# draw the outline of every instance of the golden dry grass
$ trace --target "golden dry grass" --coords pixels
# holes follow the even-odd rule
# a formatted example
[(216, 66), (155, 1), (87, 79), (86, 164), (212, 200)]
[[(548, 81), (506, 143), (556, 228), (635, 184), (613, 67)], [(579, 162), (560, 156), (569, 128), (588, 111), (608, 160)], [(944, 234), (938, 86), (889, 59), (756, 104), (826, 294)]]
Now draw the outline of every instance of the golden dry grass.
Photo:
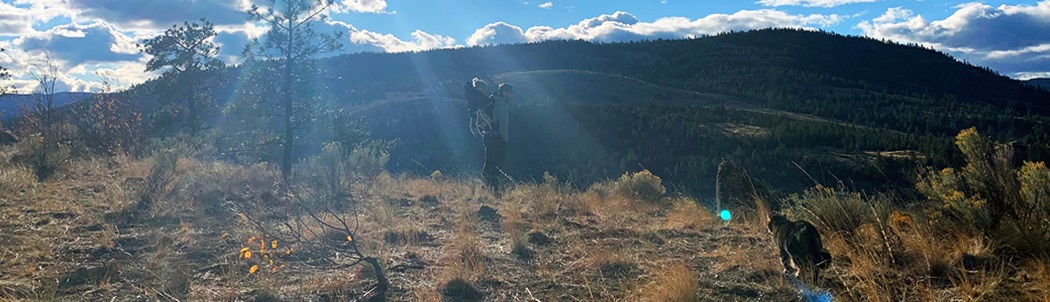
[(671, 209), (666, 215), (666, 221), (664, 225), (666, 228), (677, 229), (685, 229), (696, 230), (713, 222), (713, 217), (709, 211), (701, 207), (698, 202), (689, 198), (680, 198), (673, 201)]
[[(473, 287), (489, 301), (539, 300), (640, 301), (752, 300), (764, 297), (774, 300), (798, 300), (794, 283), (780, 275), (783, 268), (763, 224), (751, 220), (717, 221), (703, 205), (686, 197), (661, 197), (654, 201), (624, 195), (610, 181), (579, 192), (552, 180), (539, 184), (518, 184), (498, 199), (481, 189), (479, 181), (437, 177), (392, 176), (384, 173), (373, 179), (352, 183), (350, 189), (359, 201), (361, 230), (356, 239), (366, 254), (378, 257), (392, 280), (391, 301), (441, 301), (444, 287), (451, 283)], [(253, 262), (238, 258), (238, 251), (251, 236), (262, 236), (235, 214), (223, 209), (223, 203), (238, 202), (279, 204), (290, 200), (273, 192), (276, 170), (265, 165), (247, 166), (180, 158), (177, 167), (179, 173), (167, 193), (142, 221), (126, 215), (135, 205), (135, 180), (149, 177), (150, 159), (115, 158), (73, 162), (67, 175), (36, 183), (33, 175), (10, 178), (11, 187), (33, 189), (0, 198), (1, 236), (8, 244), (0, 254), (0, 300), (94, 300), (137, 294), (156, 299), (231, 301), (271, 297), (288, 300), (340, 299), (365, 295), (375, 284), (368, 269), (327, 270), (289, 258), (282, 269), (247, 273)], [(1015, 261), (996, 256), (1001, 244), (988, 238), (933, 228), (923, 212), (898, 210), (887, 215), (884, 222), (868, 220), (849, 232), (825, 232), (824, 243), (836, 259), (817, 286), (830, 290), (838, 301), (958, 300), (963, 301), (997, 301), (1013, 298), (1024, 301), (1045, 301), (1050, 289), (1050, 271), (1045, 260)], [(77, 286), (46, 282), (69, 277), (81, 267), (98, 267), (100, 272)], [(482, 204), (498, 210), (498, 223), (478, 218)], [(966, 269), (962, 258), (973, 256), (988, 262), (986, 267)], [(514, 250), (528, 250), (531, 257), (519, 257)], [(531, 233), (542, 234), (536, 242), (528, 240)], [(887, 245), (892, 251), (896, 264), (887, 257)]]
[(698, 281), (698, 275), (690, 268), (680, 263), (676, 263), (657, 272), (653, 281), (643, 287), (639, 292), (637, 301), (656, 302), (697, 302), (702, 301), (697, 291)]

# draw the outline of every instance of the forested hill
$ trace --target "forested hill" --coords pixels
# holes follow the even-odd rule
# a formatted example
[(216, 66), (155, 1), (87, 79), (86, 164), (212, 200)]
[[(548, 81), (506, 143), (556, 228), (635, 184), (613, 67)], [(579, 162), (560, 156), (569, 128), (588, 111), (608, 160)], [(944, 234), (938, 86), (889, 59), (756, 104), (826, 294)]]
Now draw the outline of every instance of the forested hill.
[(1050, 78), (1035, 78), (1037, 79), (1032, 79), (1025, 81), (1027, 83), (1034, 86), (1041, 87), (1045, 89), (1050, 90)]
[[(480, 168), (481, 141), (470, 137), (460, 84), (474, 76), (520, 84), (520, 99), (512, 113), (513, 148), (508, 155), (508, 174), (517, 179), (540, 179), (545, 171), (582, 185), (644, 168), (691, 192), (710, 193), (717, 164), (724, 157), (735, 158), (755, 176), (791, 192), (813, 184), (804, 169), (820, 182), (841, 181), (863, 187), (908, 186), (917, 166), (959, 164), (950, 138), (969, 126), (1001, 142), (1012, 142), (1023, 151), (1020, 159), (1047, 160), (1050, 131), (1050, 92), (960, 61), (934, 50), (824, 32), (783, 29), (766, 29), (689, 39), (600, 44), (581, 41), (562, 41), (391, 54), (352, 54), (317, 61), (331, 109), (340, 109), (366, 118), (376, 138), (397, 140), (388, 169), (413, 172), (476, 173)], [(234, 128), (216, 123), (211, 126), (224, 136), (216, 146), (224, 154), (245, 155), (244, 147), (261, 143), (248, 124), (270, 126), (249, 111), (253, 121)], [(298, 157), (308, 156), (327, 140), (324, 131), (341, 131), (320, 116), (312, 134), (304, 134)], [(216, 90), (220, 107), (247, 95), (260, 95), (238, 84)], [(249, 157), (272, 161), (274, 140)], [(231, 68), (231, 83), (242, 83), (248, 67)], [(228, 111), (219, 119), (228, 122), (240, 119)]]
[(628, 43), (597, 44), (580, 41), (555, 41), (521, 45), (429, 51), (420, 53), (348, 55), (330, 59), (319, 65), (330, 67), (331, 73), (341, 78), (334, 86), (344, 90), (342, 95), (357, 95), (364, 98), (376, 90), (417, 90), (444, 80), (460, 80), (474, 76), (526, 70), (577, 69), (635, 77), (652, 83), (694, 91), (722, 93), (774, 108), (815, 115), (868, 126), (885, 127), (900, 131), (952, 134), (964, 126), (975, 126), (987, 132), (1010, 132), (1006, 128), (1019, 126), (1022, 133), (1031, 132), (1031, 124), (1012, 125), (1014, 117), (1030, 114), (1044, 116), (1050, 113), (1050, 93), (998, 74), (991, 70), (966, 64), (934, 50), (830, 33), (787, 29), (767, 29), (732, 33), (687, 40), (663, 40)]

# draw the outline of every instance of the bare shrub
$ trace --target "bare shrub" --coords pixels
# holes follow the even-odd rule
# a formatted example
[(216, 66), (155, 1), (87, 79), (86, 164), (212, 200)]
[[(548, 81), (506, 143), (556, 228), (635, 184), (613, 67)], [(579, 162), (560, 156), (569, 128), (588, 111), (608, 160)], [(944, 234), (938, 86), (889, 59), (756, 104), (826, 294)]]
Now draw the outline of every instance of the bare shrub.
[(287, 198), (286, 202), (274, 204), (246, 202), (236, 202), (232, 204), (255, 233), (266, 241), (283, 242), (287, 248), (294, 249), (299, 256), (295, 260), (325, 269), (336, 269), (355, 266), (362, 263), (369, 265), (377, 283), (373, 292), (376, 300), (385, 297), (389, 284), (378, 259), (364, 253), (362, 247), (364, 241), (357, 237), (363, 233), (357, 201), (351, 191), (349, 172), (342, 158), (343, 150), (337, 142), (325, 147), (320, 154), (292, 173), (276, 191)]

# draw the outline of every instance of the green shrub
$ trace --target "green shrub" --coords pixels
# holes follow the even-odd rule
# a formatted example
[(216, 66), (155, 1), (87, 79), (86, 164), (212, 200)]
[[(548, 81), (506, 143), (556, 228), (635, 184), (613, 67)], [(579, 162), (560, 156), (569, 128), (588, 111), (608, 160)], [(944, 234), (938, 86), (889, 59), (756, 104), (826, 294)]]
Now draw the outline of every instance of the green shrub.
[(370, 179), (374, 178), (385, 171), (385, 167), (389, 160), (389, 151), (393, 146), (394, 142), (382, 141), (369, 141), (360, 144), (350, 152), (348, 159), (348, 168), (354, 173), (360, 176)]
[(1008, 146), (995, 146), (990, 140), (979, 135), (973, 127), (959, 133), (956, 137), (956, 144), (965, 156), (967, 165), (961, 169), (947, 168), (938, 171), (928, 170), (920, 176), (917, 185), (918, 190), (931, 201), (930, 208), (933, 217), (941, 216), (937, 222), (942, 227), (984, 235), (1008, 246), (1021, 255), (1048, 257), (1050, 248), (1050, 172), (1042, 162), (1025, 162), (1021, 168), (1013, 168), (1012, 149)]
[(647, 170), (643, 170), (635, 173), (626, 173), (619, 178), (615, 183), (613, 189), (614, 192), (628, 199), (639, 200), (649, 202), (657, 202), (667, 192), (662, 183), (661, 179)]

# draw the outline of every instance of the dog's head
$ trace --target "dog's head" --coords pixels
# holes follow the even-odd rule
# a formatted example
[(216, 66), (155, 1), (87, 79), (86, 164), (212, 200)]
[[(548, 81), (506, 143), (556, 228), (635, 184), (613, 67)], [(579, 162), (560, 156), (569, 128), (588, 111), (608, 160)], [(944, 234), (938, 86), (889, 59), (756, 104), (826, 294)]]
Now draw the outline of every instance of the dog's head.
[(770, 233), (774, 233), (777, 229), (784, 225), (786, 225), (789, 221), (786, 216), (778, 213), (775, 213), (770, 215), (767, 221), (767, 229)]

